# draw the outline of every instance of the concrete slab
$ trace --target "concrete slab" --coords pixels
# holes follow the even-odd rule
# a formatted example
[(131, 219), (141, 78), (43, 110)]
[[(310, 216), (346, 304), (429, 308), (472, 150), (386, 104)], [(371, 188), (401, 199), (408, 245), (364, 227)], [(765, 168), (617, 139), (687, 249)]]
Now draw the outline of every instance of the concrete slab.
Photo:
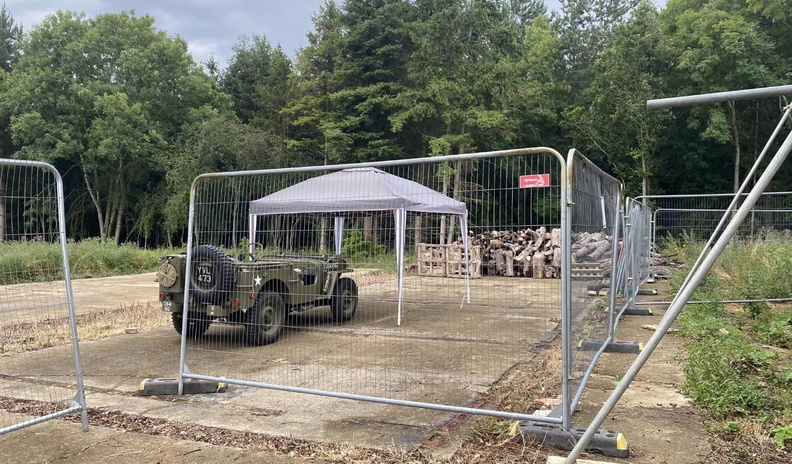
[[(53, 421), (0, 436), (0, 450), (2, 462), (22, 462), (33, 464), (57, 462), (62, 463), (166, 463), (226, 462), (245, 463), (297, 464), (318, 461), (291, 457), (281, 453), (217, 446), (204, 443), (129, 432), (100, 427), (92, 427), (87, 434), (82, 432), (79, 425), (60, 421)], [(21, 422), (32, 418), (28, 416), (0, 411), (0, 422)]]
[[(287, 329), (276, 343), (259, 348), (246, 344), (243, 327), (215, 322), (204, 337), (188, 343), (187, 366), (193, 373), (306, 388), (458, 406), (473, 406), (487, 389), (515, 364), (532, 361), (536, 346), (553, 339), (558, 333), (559, 281), (525, 279), (515, 286), (515, 279), (499, 278), (472, 280), (472, 302), (464, 302), (464, 280), (412, 277), (405, 279), (406, 294), (402, 326), (396, 326), (396, 288), (391, 281), (361, 286), (359, 311), (349, 324), (333, 325), (328, 308), (318, 308), (289, 317)], [(89, 406), (129, 414), (270, 435), (378, 447), (416, 448), (456, 415), (452, 413), (230, 385), (225, 393), (166, 399), (133, 396), (144, 378), (170, 378), (178, 376), (180, 337), (171, 327), (165, 327), (80, 343)], [(4, 379), (0, 380), (0, 396), (46, 401), (50, 398), (67, 398), (72, 389), (71, 348), (60, 346), (0, 359)], [(91, 285), (75, 286), (76, 299), (94, 307), (157, 297), (153, 275), (97, 283), (98, 279), (90, 279)], [(24, 385), (36, 382), (38, 389), (24, 389)]]
[[(566, 458), (558, 456), (549, 456), (545, 464), (566, 464)], [(585, 459), (578, 459), (574, 461), (577, 464), (615, 464), (615, 463), (603, 461), (596, 461)]]

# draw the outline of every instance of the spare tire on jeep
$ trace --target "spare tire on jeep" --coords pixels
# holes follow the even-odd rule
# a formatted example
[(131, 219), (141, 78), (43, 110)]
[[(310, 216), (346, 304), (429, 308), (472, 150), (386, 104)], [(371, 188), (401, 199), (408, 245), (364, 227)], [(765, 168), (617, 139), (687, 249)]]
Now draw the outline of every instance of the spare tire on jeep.
[(220, 305), (227, 296), (227, 292), (233, 288), (235, 280), (235, 270), (233, 260), (216, 246), (208, 245), (201, 245), (194, 248), (191, 253), (191, 296), (195, 304), (203, 304)]

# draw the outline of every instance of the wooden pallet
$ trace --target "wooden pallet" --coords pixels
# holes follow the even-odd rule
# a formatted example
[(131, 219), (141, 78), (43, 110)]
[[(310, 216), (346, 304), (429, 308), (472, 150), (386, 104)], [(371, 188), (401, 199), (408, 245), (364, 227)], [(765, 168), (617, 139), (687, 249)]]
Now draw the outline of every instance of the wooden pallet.
[(470, 256), (468, 261), (465, 260), (464, 248), (455, 244), (451, 244), (447, 250), (447, 268), (446, 276), (454, 278), (465, 278), (468, 274), (465, 269), (469, 269), (469, 278), (481, 278), (481, 255), (480, 246), (469, 246), (469, 250)]
[(571, 270), (571, 275), (572, 279), (586, 280), (597, 279), (602, 279), (602, 270), (599, 263), (573, 263)]
[(445, 277), (447, 274), (447, 245), (441, 245), (421, 243), (417, 244), (418, 266), (418, 275), (425, 276)]

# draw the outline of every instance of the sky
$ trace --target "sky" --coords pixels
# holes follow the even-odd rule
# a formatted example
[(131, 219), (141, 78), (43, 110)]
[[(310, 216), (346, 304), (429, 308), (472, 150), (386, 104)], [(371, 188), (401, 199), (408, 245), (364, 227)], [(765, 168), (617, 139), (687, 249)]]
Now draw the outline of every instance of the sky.
[[(307, 45), (306, 33), (313, 29), (311, 17), (325, 0), (83, 0), (3, 0), (17, 24), (21, 24), (25, 32), (59, 9), (85, 13), (90, 17), (103, 13), (115, 13), (126, 10), (133, 10), (139, 15), (151, 15), (155, 20), (155, 27), (173, 36), (178, 35), (188, 42), (189, 50), (197, 63), (205, 63), (212, 55), (221, 68), (225, 68), (229, 59), (233, 56), (232, 46), (243, 36), (264, 35), (273, 46), (280, 44), (288, 56), (294, 57), (297, 49)], [(550, 8), (557, 7), (559, 0), (546, 0)], [(335, 0), (340, 4), (344, 0)]]
[(198, 63), (205, 62), (212, 54), (223, 69), (233, 54), (232, 47), (242, 35), (264, 35), (273, 45), (280, 44), (288, 55), (293, 57), (299, 47), (307, 45), (306, 33), (312, 29), (311, 17), (325, 0), (267, 0), (263, 1), (249, 0), (3, 0), (17, 24), (21, 24), (26, 32), (46, 17), (60, 9), (86, 13), (90, 17), (103, 13), (115, 13), (126, 10), (133, 10), (140, 16), (147, 14), (155, 18), (155, 27), (173, 36), (178, 35), (187, 41), (190, 52)]

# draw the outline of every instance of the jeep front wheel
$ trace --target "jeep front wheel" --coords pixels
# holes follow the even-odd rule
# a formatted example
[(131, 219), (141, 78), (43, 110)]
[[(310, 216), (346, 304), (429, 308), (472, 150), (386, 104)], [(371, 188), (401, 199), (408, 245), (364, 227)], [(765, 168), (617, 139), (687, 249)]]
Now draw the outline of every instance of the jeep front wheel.
[(258, 294), (255, 305), (247, 311), (247, 318), (245, 326), (247, 340), (250, 344), (258, 346), (266, 345), (275, 342), (279, 337), (285, 324), (286, 310), (282, 299), (277, 293), (266, 291)]
[(337, 323), (347, 322), (352, 319), (356, 311), (358, 303), (358, 291), (356, 283), (351, 278), (340, 278), (337, 283), (331, 299), (331, 312), (333, 321)]
[[(190, 313), (187, 323), (187, 338), (194, 339), (201, 337), (206, 332), (210, 326), (212, 321), (210, 317), (200, 313)], [(172, 313), (172, 321), (175, 329), (181, 336), (183, 325), (183, 313), (179, 312), (180, 313)]]

